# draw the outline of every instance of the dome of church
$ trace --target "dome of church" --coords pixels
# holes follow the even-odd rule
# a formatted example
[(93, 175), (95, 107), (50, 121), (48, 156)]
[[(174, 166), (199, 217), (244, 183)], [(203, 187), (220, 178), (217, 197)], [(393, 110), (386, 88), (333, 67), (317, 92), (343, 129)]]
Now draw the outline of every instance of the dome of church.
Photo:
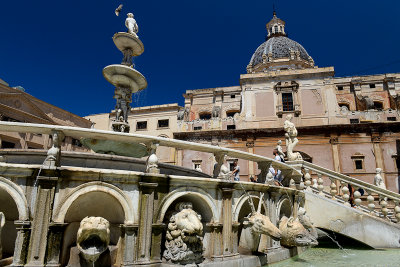
[(263, 57), (271, 56), (271, 59), (290, 58), (292, 53), (296, 54), (296, 51), (298, 51), (301, 59), (309, 61), (310, 57), (307, 52), (303, 47), (303, 46), (285, 36), (277, 36), (268, 39), (257, 48), (250, 61), (250, 66), (255, 66), (258, 64), (263, 62)]
[(272, 20), (266, 24), (268, 33), (268, 37), (266, 41), (259, 46), (251, 58), (249, 65), (246, 67), (249, 73), (269, 71), (269, 70), (290, 69), (308, 68), (314, 66), (314, 62), (302, 45), (295, 41), (288, 38), (285, 32), (285, 22), (277, 17), (275, 11)]

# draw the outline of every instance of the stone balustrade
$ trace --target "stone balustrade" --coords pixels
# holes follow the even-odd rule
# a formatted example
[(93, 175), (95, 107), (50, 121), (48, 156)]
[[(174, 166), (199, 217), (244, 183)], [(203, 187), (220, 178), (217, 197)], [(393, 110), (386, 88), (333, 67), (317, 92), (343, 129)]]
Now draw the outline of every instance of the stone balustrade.
[[(305, 161), (297, 161), (293, 162), (287, 162), (287, 164), (303, 171), (303, 177), (305, 190), (312, 192), (339, 202), (347, 206), (352, 206), (371, 215), (383, 218), (395, 222), (400, 223), (400, 194), (381, 188), (361, 180), (345, 175), (333, 171)], [(329, 183), (329, 187), (325, 185)], [(312, 178), (312, 173), (315, 178)]]
[(10, 132), (45, 134), (51, 135), (55, 131), (61, 132), (65, 136), (69, 136), (76, 139), (85, 138), (90, 138), (102, 140), (107, 140), (130, 143), (153, 144), (158, 144), (158, 146), (171, 147), (181, 149), (210, 153), (216, 157), (216, 162), (220, 162), (218, 155), (224, 155), (231, 158), (235, 158), (255, 162), (257, 162), (259, 166), (271, 166), (282, 171), (286, 177), (289, 177), (294, 180), (295, 184), (300, 185), (302, 174), (295, 168), (286, 164), (274, 160), (270, 158), (254, 154), (233, 149), (219, 147), (211, 145), (196, 143), (173, 139), (136, 134), (116, 132), (92, 129), (63, 126), (12, 122), (0, 122), (0, 127), (1, 131)]

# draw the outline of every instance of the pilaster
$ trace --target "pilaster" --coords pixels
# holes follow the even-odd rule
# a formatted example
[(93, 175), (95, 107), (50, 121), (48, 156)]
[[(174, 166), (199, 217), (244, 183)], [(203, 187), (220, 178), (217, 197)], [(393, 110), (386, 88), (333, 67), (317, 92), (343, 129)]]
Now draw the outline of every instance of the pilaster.
[(24, 266), (26, 262), (27, 254), (29, 245), (29, 241), (31, 229), (30, 227), (32, 222), (28, 221), (15, 221), (14, 223), (16, 226), (17, 232), (17, 236), (15, 244), (13, 260), (13, 262), (11, 266), (19, 267), (20, 266)]
[(152, 231), (152, 227), (154, 207), (154, 192), (158, 184), (156, 183), (143, 182), (139, 182), (140, 188), (140, 207), (139, 224), (137, 246), (137, 258), (135, 264), (138, 265), (149, 264), (151, 259), (150, 255), (151, 249)]
[(136, 238), (138, 230), (138, 225), (136, 224), (122, 224), (121, 226), (120, 224), (121, 230), (122, 241), (123, 247), (123, 254), (122, 265), (123, 267), (134, 266), (135, 258), (135, 250)]
[(47, 261), (46, 266), (57, 267), (61, 266), (59, 260), (61, 248), (61, 244), (63, 235), (65, 228), (68, 224), (66, 223), (56, 223), (52, 222), (49, 226), (48, 240), (47, 249), (47, 257), (46, 255)]
[(38, 184), (37, 191), (36, 199), (34, 205), (34, 213), (32, 225), (32, 231), (30, 237), (29, 247), (28, 252), (28, 262), (26, 266), (45, 266), (45, 259), (48, 237), (49, 228), (52, 212), (52, 206), (54, 198), (55, 187), (58, 181), (58, 177), (46, 176), (38, 176), (37, 179)]
[(232, 197), (234, 190), (231, 183), (225, 183), (221, 185), (222, 195), (222, 203), (223, 209), (222, 213), (223, 223), (222, 235), (223, 247), (223, 256), (226, 257), (234, 256), (233, 249), (233, 239), (232, 234), (233, 236), (232, 226), (233, 222), (232, 217)]

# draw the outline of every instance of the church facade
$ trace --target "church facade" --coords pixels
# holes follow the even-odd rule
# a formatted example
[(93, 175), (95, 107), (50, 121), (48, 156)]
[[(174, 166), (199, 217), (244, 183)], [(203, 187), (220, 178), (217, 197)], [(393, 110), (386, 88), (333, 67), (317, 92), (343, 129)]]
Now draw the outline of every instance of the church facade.
[[(283, 124), (287, 115), (293, 115), (293, 123), (297, 126), (299, 143), (295, 148), (306, 160), (321, 166), (373, 183), (376, 168), (381, 168), (388, 189), (398, 192), (399, 188), (397, 163), (400, 146), (399, 100), (400, 86), (400, 73), (345, 77), (334, 77), (334, 67), (317, 67), (312, 58), (301, 44), (288, 38), (285, 32), (285, 22), (274, 14), (272, 20), (267, 23), (268, 38), (254, 52), (247, 67), (247, 73), (241, 75), (238, 86), (190, 90), (184, 94), (185, 104), (171, 119), (174, 125), (170, 126), (173, 138), (231, 148), (270, 157), (279, 140), (284, 141)], [(214, 158), (207, 153), (176, 150), (174, 163), (185, 167), (201, 169), (204, 173), (213, 174)], [(251, 176), (256, 177), (260, 172), (256, 164), (239, 160), (241, 180), (248, 180)], [(152, 115), (147, 113), (146, 118), (136, 117), (131, 121), (131, 132), (136, 132), (136, 127)], [(232, 166), (234, 158), (227, 158), (227, 163)], [(156, 112), (153, 117), (160, 118), (160, 113)]]

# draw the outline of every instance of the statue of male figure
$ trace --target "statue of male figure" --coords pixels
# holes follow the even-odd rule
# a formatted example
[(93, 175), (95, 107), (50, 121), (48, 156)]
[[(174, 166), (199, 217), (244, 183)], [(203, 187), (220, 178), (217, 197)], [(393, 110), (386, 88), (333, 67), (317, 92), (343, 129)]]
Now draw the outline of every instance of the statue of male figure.
[(129, 33), (133, 35), (137, 38), (138, 38), (137, 34), (138, 30), (138, 26), (135, 19), (134, 20), (134, 15), (132, 13), (128, 13), (127, 16), (125, 23), (125, 25), (128, 29), (128, 33)]
[(297, 137), (298, 133), (294, 123), (292, 123), (292, 118), (293, 118), (291, 114), (290, 114), (286, 116), (286, 119), (284, 123), (285, 136), (287, 151), (287, 156), (289, 161), (300, 160), (302, 160), (300, 153), (293, 153), (294, 147), (297, 145), (298, 141)]

